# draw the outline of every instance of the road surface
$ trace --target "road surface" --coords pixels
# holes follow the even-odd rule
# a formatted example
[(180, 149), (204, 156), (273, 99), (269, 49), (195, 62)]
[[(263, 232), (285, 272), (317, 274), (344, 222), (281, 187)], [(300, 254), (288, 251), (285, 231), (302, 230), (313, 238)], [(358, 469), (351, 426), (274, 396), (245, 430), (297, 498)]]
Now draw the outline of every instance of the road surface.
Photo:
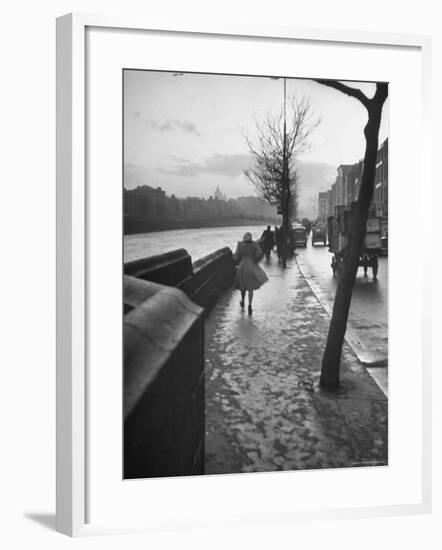
[[(365, 278), (362, 268), (359, 268), (353, 293), (347, 329), (346, 338), (362, 362), (368, 366), (372, 375), (380, 379), (378, 381), (385, 390), (387, 385), (388, 345), (388, 257), (379, 257), (379, 268), (376, 281), (372, 276), (371, 268)], [(297, 261), (300, 269), (310, 286), (325, 309), (331, 313), (337, 285), (337, 278), (333, 276), (330, 265), (331, 261), (331, 255), (326, 247), (319, 245), (312, 246), (310, 239), (306, 249), (297, 249)]]

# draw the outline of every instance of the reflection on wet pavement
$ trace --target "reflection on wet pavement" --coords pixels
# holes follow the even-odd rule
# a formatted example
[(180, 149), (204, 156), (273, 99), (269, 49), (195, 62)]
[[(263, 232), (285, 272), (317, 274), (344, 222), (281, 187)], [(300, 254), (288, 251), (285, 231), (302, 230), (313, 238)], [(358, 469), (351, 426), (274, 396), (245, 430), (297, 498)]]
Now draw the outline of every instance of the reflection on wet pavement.
[(335, 395), (318, 389), (319, 372), (329, 322), (329, 318), (299, 271), (295, 261), (291, 261), (286, 272), (272, 259), (270, 264), (262, 263), (270, 281), (255, 293), (253, 315), (249, 315), (239, 307), (239, 292), (227, 291), (206, 320), (206, 473), (222, 473), (344, 467), (369, 464), (387, 464), (387, 400), (348, 347), (344, 348), (342, 367), (342, 389)]
[[(348, 338), (361, 361), (368, 363), (386, 362), (388, 358), (388, 258), (379, 256), (379, 266), (378, 277), (375, 281), (369, 268), (368, 275), (364, 277), (362, 268), (359, 268), (352, 296), (352, 301), (347, 329)], [(301, 271), (307, 278), (312, 288), (326, 309), (331, 312), (336, 291), (337, 278), (333, 277), (330, 265), (331, 255), (326, 247), (318, 246), (313, 247), (310, 243), (307, 248), (299, 250), (297, 258)]]

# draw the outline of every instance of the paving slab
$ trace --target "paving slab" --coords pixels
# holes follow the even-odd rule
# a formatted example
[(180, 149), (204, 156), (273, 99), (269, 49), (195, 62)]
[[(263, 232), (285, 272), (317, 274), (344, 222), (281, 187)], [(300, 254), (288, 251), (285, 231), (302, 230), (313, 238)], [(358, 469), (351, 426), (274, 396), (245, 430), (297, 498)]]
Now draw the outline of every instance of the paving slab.
[(344, 345), (341, 367), (341, 389), (336, 392), (323, 391), (318, 385), (321, 363), (330, 317), (310, 288), (295, 261), (291, 260), (286, 271), (272, 258), (271, 262), (262, 264), (270, 280), (255, 294), (252, 316), (240, 308), (238, 291), (226, 291), (206, 320), (206, 474), (349, 467), (356, 466), (382, 466), (388, 464), (388, 400), (347, 344)]

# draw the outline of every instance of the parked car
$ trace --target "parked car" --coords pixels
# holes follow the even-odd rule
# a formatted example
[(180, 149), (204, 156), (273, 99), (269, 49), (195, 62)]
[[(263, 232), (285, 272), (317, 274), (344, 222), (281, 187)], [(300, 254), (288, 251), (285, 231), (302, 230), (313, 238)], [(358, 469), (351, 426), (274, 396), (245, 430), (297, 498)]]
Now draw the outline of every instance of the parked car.
[(312, 235), (312, 245), (314, 245), (319, 242), (320, 243), (322, 243), (325, 247), (327, 244), (327, 233), (325, 227), (321, 226), (316, 226), (313, 228)]
[(294, 225), (292, 229), (293, 240), (295, 248), (296, 247), (306, 247), (307, 245), (307, 233), (306, 228), (302, 225)]

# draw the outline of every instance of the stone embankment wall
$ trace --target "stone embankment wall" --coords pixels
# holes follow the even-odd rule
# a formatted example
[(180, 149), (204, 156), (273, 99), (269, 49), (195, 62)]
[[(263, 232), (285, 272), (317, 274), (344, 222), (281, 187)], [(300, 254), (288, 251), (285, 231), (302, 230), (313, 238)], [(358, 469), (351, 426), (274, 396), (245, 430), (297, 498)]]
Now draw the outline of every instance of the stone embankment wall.
[(125, 264), (124, 290), (124, 478), (134, 478), (204, 474), (205, 403), (204, 398), (204, 314), (216, 301), (217, 297), (233, 282), (233, 262), (231, 250), (226, 247), (192, 264), (189, 254), (184, 249)]
[(186, 250), (180, 249), (164, 254), (134, 261), (125, 264), (124, 270), (125, 274), (145, 280), (179, 288), (193, 301), (205, 308), (209, 308), (213, 306), (219, 296), (225, 289), (230, 287), (233, 281), (233, 268), (234, 264), (231, 250), (227, 247), (218, 250), (213, 253), (198, 260), (192, 264), (191, 258)]

